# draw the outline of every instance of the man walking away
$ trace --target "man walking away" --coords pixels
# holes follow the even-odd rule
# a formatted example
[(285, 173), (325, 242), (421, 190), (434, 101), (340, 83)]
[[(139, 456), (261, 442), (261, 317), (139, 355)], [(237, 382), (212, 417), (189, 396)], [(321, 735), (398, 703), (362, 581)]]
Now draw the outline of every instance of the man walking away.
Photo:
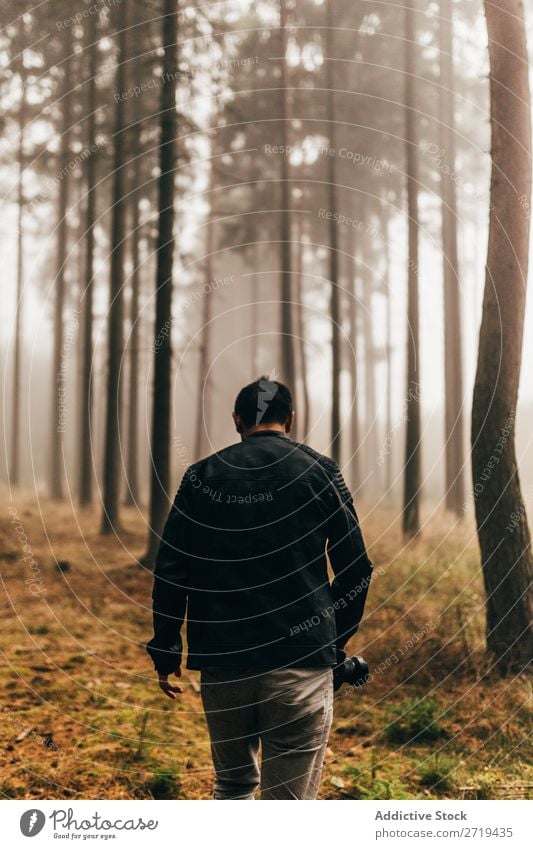
[[(187, 619), (187, 668), (201, 670), (201, 692), (210, 736), (215, 775), (214, 799), (253, 799), (259, 788), (261, 799), (315, 799), (317, 794), (332, 717), (333, 669), (344, 658), (343, 645), (359, 629), (372, 570), (351, 497), (336, 462), (289, 437), (294, 415), (291, 393), (284, 384), (264, 377), (243, 388), (236, 397), (233, 419), (241, 441), (190, 466), (183, 477), (165, 527), (155, 567), (153, 598), (154, 636), (147, 647), (158, 674), (160, 687), (171, 699), (182, 690), (168, 681), (169, 674), (181, 675), (183, 621)], [(335, 578), (329, 583), (326, 552)]]

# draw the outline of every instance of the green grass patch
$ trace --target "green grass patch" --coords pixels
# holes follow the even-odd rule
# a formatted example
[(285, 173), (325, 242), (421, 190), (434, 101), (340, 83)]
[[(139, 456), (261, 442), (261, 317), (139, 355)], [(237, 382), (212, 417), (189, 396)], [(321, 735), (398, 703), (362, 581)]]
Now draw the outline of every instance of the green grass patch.
[(138, 788), (136, 795), (140, 798), (150, 798), (162, 800), (169, 800), (182, 798), (181, 793), (181, 785), (179, 772), (166, 772), (157, 768), (151, 778)]
[(387, 724), (382, 732), (388, 743), (409, 744), (434, 741), (446, 737), (447, 734), (438, 716), (440, 712), (439, 704), (434, 700), (426, 697), (420, 698), (415, 697), (402, 701), (399, 705), (390, 707), (387, 712)]
[(456, 783), (454, 776), (454, 772), (457, 766), (455, 761), (451, 758), (441, 756), (440, 753), (436, 753), (429, 763), (425, 763), (419, 767), (418, 772), (420, 779), (420, 785), (438, 793), (447, 793), (451, 792), (455, 789)]

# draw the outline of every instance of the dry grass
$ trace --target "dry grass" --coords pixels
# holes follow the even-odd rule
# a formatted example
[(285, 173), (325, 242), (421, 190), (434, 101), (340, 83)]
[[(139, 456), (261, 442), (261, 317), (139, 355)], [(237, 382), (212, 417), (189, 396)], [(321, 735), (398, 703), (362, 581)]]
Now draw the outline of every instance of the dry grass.
[[(141, 643), (150, 637), (151, 576), (134, 563), (143, 550), (144, 522), (139, 513), (127, 511), (121, 540), (100, 538), (96, 513), (79, 514), (67, 505), (16, 503), (18, 532), (5, 503), (0, 516), (3, 588), (1, 737), (2, 769), (0, 788), (2, 798), (208, 798), (212, 776), (208, 743), (195, 673), (185, 672), (183, 696), (174, 703), (164, 698), (155, 684), (151, 665)], [(531, 681), (523, 677), (505, 682), (492, 677), (483, 654), (482, 592), (475, 539), (471, 525), (453, 528), (445, 517), (432, 518), (421, 540), (404, 548), (393, 516), (383, 512), (364, 521), (377, 574), (370, 596), (366, 621), (351, 648), (368, 657), (375, 672), (370, 686), (354, 693), (344, 688), (338, 695), (322, 790), (323, 798), (532, 798)], [(23, 562), (21, 526), (36, 565), (43, 595), (33, 595), (24, 580), (30, 576), (28, 561)], [(67, 561), (68, 571), (59, 571), (55, 561)]]

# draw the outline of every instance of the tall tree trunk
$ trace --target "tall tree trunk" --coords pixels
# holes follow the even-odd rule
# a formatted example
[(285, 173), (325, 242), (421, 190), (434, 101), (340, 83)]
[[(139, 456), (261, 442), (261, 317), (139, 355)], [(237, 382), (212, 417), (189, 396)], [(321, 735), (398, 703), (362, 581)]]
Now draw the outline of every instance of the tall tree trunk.
[[(293, 327), (292, 288), (291, 243), (291, 194), (288, 156), (284, 153), (281, 157), (281, 178), (280, 245), (281, 277), (280, 319), (281, 341), (281, 378), (294, 392), (295, 373)], [(279, 0), (281, 49), (280, 54), (280, 64), (281, 76), (280, 80), (281, 112), (281, 144), (284, 152), (288, 149), (289, 139), (288, 77), (286, 56), (287, 48), (287, 35), (286, 4), (285, 0)]]
[(308, 368), (306, 346), (306, 324), (304, 314), (304, 273), (303, 254), (304, 256), (302, 225), (302, 213), (300, 207), (297, 213), (296, 223), (297, 227), (296, 242), (296, 265), (295, 269), (296, 289), (296, 316), (300, 371), (302, 407), (301, 414), (298, 410), (296, 421), (298, 438), (304, 441), (308, 440), (310, 423), (310, 403), (308, 383)]
[(11, 455), (10, 483), (14, 486), (18, 486), (20, 482), (20, 449), (20, 401), (21, 349), (22, 345), (21, 334), (23, 298), (24, 272), (24, 180), (25, 158), (24, 150), (26, 111), (26, 82), (22, 71), (21, 76), (21, 91), (18, 118), (19, 118), (18, 175), (17, 203), (18, 207), (17, 234), (17, 266), (15, 320), (12, 402)]
[[(139, 306), (141, 278), (140, 269), (140, 216), (139, 199), (137, 193), (134, 189), (130, 198), (131, 222), (131, 234), (130, 245), (132, 269), (131, 278), (129, 353), (127, 444), (127, 488), (125, 500), (125, 504), (131, 506), (138, 504), (140, 498), (138, 445), (139, 403), (139, 369), (140, 323), (141, 318)], [(132, 152), (132, 158), (137, 154)]]
[(51, 439), (50, 450), (50, 494), (53, 499), (63, 498), (63, 437), (65, 426), (65, 377), (63, 371), (63, 358), (64, 328), (63, 317), (65, 297), (65, 268), (67, 253), (68, 226), (67, 217), (71, 125), (72, 96), (71, 92), (72, 82), (71, 70), (72, 66), (72, 37), (67, 35), (65, 41), (65, 55), (61, 96), (62, 122), (58, 163), (59, 179), (57, 241), (55, 289), (53, 345)]
[(260, 286), (260, 279), (259, 277), (261, 265), (260, 247), (256, 244), (254, 247), (253, 256), (252, 293), (252, 311), (251, 322), (252, 328), (250, 341), (251, 345), (252, 379), (254, 380), (258, 377), (259, 361), (259, 305), (258, 305)]
[(489, 40), (492, 148), (491, 205), (485, 287), (472, 415), (472, 462), (476, 515), (486, 597), (488, 647), (501, 674), (518, 672), (530, 664), (533, 656), (533, 565), (530, 534), (520, 486), (515, 449), (515, 425), (522, 350), (529, 249), (531, 180), (531, 113), (524, 11), (521, 0), (487, 0), (485, 7)]
[(455, 169), (455, 123), (454, 119), (455, 101), (453, 59), (453, 9), (451, 0), (441, 0), (440, 35), (440, 62), (441, 92), (440, 96), (441, 142), (445, 167), (441, 174), (443, 269), (444, 301), (445, 429), (446, 506), (459, 517), (463, 516), (465, 503), (464, 472), (463, 376), (460, 287), (457, 234), (457, 206), (455, 181), (453, 177)]
[(351, 284), (348, 309), (349, 323), (349, 343), (348, 348), (350, 383), (350, 404), (351, 408), (350, 417), (350, 482), (354, 491), (360, 484), (360, 460), (359, 449), (360, 437), (359, 414), (358, 379), (357, 357), (358, 337), (357, 315), (358, 311), (357, 289), (358, 267), (357, 249), (357, 236), (353, 246), (353, 256), (351, 272), (349, 279)]
[(159, 220), (157, 254), (153, 400), (152, 405), (152, 457), (150, 503), (150, 524), (147, 551), (144, 559), (147, 566), (153, 565), (159, 544), (162, 530), (169, 507), (170, 461), (171, 372), (172, 368), (171, 328), (172, 320), (171, 313), (173, 274), (174, 232), (174, 189), (177, 123), (175, 85), (171, 81), (176, 79), (178, 64), (177, 37), (177, 0), (165, 0), (162, 21), (162, 42), (164, 47), (163, 66), (163, 84), (161, 88), (160, 115), (160, 172), (158, 181), (159, 189)]
[(418, 135), (416, 108), (416, 34), (414, 0), (406, 0), (405, 13), (405, 123), (408, 235), (407, 372), (406, 403), (406, 430), (403, 513), (403, 531), (406, 536), (414, 536), (420, 532), (421, 455), (420, 374), (418, 256), (419, 232), (418, 203), (418, 168), (417, 157)]
[[(107, 351), (108, 349), (103, 490), (102, 534), (111, 534), (117, 530), (119, 521), (120, 477), (120, 433), (122, 400), (121, 371), (124, 348), (123, 305), (125, 218), (126, 203), (124, 187), (125, 153), (125, 104), (120, 97), (116, 103), (114, 132), (111, 242), (108, 335)], [(116, 92), (126, 91), (126, 63), (129, 57), (128, 3), (115, 12), (118, 41), (118, 51), (115, 84)]]
[[(332, 374), (331, 387), (332, 391), (331, 402), (331, 456), (336, 462), (340, 461), (341, 442), (340, 429), (340, 381), (341, 371), (339, 291), (338, 282), (338, 242), (337, 225), (332, 214), (329, 221), (329, 276), (331, 285), (330, 308), (331, 330)], [(332, 154), (328, 156), (328, 184), (329, 208), (332, 213), (337, 212), (336, 167), (336, 137), (335, 78), (334, 68), (335, 54), (335, 40), (333, 28), (333, 0), (326, 1), (326, 80), (327, 116), (329, 139)]]
[(392, 468), (393, 464), (392, 445), (389, 441), (392, 437), (392, 308), (391, 285), (391, 261), (389, 216), (384, 209), (384, 204), (382, 204), (381, 226), (384, 242), (384, 262), (385, 268), (384, 281), (386, 304), (386, 424), (385, 432), (386, 436), (385, 459), (385, 493), (390, 494), (392, 483)]
[(375, 492), (379, 489), (378, 480), (379, 465), (377, 464), (378, 450), (377, 417), (376, 390), (376, 352), (374, 336), (373, 305), (373, 282), (370, 270), (362, 263), (362, 270), (360, 275), (361, 283), (363, 311), (362, 317), (364, 350), (365, 417), (365, 431), (367, 435), (367, 463), (366, 474), (368, 478), (368, 486)]
[(95, 194), (96, 176), (96, 77), (98, 70), (98, 53), (96, 15), (90, 15), (87, 27), (88, 79), (86, 84), (87, 134), (86, 142), (89, 153), (85, 161), (86, 210), (85, 215), (85, 259), (84, 290), (82, 294), (82, 337), (83, 341), (80, 408), (81, 410), (79, 456), (80, 478), (79, 501), (82, 506), (92, 503), (93, 477), (93, 445), (94, 435), (92, 430), (93, 414), (93, 401), (92, 370), (94, 366), (93, 359), (93, 285), (94, 263), (94, 234), (96, 214), (96, 198)]
[[(130, 293), (130, 329), (128, 345), (129, 353), (127, 441), (127, 487), (124, 504), (131, 506), (138, 504), (140, 498), (138, 442), (139, 432), (139, 377), (140, 317), (139, 304), (141, 280), (140, 245), (140, 222), (139, 192), (141, 161), (141, 107), (140, 98), (134, 96), (131, 107), (131, 127), (128, 137), (131, 163), (129, 171), (130, 192), (129, 203), (131, 215), (130, 238), (129, 244), (132, 267)], [(132, 4), (132, 31), (140, 36), (140, 0), (135, 0)], [(139, 57), (137, 76), (142, 74), (142, 65)]]
[[(210, 432), (212, 400), (211, 395), (212, 383), (210, 375), (213, 302), (213, 253), (215, 245), (215, 224), (213, 220), (213, 211), (210, 207), (206, 224), (205, 271), (205, 289), (202, 304), (202, 324), (200, 336), (199, 364), (197, 388), (197, 405), (194, 454), (196, 459), (202, 458), (208, 444), (208, 437)], [(212, 205), (215, 171), (212, 159), (208, 196)]]

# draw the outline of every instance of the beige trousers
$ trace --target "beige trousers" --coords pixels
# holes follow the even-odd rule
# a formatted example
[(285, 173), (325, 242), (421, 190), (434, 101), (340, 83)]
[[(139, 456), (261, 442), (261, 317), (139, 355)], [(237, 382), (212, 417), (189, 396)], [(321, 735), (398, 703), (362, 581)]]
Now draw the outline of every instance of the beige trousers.
[[(296, 668), (265, 670), (248, 667), (229, 668), (205, 667), (201, 675), (201, 693), (211, 741), (211, 749), (215, 772), (214, 799), (254, 799), (258, 788), (261, 800), (284, 799), (315, 799), (318, 792), (325, 751), (332, 720), (333, 700), (332, 671), (330, 667)], [(259, 767), (259, 749), (261, 745), (261, 767)]]

